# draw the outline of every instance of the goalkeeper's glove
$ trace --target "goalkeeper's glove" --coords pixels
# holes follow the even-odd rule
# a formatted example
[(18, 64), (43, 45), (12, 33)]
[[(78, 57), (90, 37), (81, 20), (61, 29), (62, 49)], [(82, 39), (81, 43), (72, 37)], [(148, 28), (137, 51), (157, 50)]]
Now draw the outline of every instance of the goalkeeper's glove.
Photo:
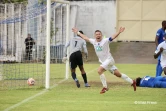
[(62, 60), (63, 63), (66, 63), (67, 59), (67, 57), (63, 57)]

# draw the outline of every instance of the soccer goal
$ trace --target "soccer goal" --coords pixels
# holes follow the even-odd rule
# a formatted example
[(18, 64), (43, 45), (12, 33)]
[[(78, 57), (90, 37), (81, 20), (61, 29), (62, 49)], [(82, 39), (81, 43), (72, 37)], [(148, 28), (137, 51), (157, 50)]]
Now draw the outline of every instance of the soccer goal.
[[(0, 90), (8, 89), (25, 88), (35, 88), (44, 87), (48, 89), (53, 84), (60, 79), (68, 78), (68, 65), (62, 63), (63, 51), (66, 41), (68, 41), (69, 27), (69, 11), (70, 5), (68, 1), (58, 0), (28, 0), (28, 2), (21, 3), (7, 4), (0, 4)], [(34, 86), (28, 86), (27, 82), (28, 78), (34, 78), (35, 82)], [(25, 39), (30, 35), (32, 39), (28, 38), (28, 40)], [(67, 66), (65, 71), (65, 66)]]

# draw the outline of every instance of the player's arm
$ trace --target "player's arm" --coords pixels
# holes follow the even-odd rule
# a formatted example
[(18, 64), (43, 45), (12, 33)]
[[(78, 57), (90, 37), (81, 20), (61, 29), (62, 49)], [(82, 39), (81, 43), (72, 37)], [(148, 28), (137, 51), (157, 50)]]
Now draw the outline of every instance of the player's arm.
[(70, 45), (70, 41), (65, 45), (64, 50), (64, 57), (67, 57), (67, 49)]
[(163, 48), (162, 47), (159, 49), (156, 50), (160, 50), (154, 54), (154, 57), (155, 59), (158, 58), (159, 55), (163, 52)]
[(83, 39), (88, 42), (90, 42), (88, 37), (85, 35), (80, 33), (77, 28), (72, 28), (72, 31), (76, 34), (78, 35)]
[(88, 55), (88, 51), (86, 46), (86, 42), (84, 42), (83, 47), (83, 49), (87, 60)]
[(117, 32), (113, 35), (111, 36), (112, 40), (113, 40), (118, 37), (120, 33), (122, 33), (125, 29), (125, 27), (120, 27), (118, 31), (119, 32)]
[(159, 43), (158, 42), (158, 38), (160, 37), (156, 36), (155, 41), (156, 47), (157, 47)]
[(65, 63), (66, 63), (67, 59), (68, 61), (67, 56), (67, 49), (70, 45), (70, 41), (65, 45), (64, 50), (64, 57), (63, 55), (62, 62)]

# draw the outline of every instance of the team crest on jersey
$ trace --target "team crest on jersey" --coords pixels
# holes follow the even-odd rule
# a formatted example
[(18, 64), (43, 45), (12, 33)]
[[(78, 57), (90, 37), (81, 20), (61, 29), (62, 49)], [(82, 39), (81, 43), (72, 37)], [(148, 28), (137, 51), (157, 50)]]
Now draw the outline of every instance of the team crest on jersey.
[(102, 46), (96, 46), (96, 51), (102, 51)]

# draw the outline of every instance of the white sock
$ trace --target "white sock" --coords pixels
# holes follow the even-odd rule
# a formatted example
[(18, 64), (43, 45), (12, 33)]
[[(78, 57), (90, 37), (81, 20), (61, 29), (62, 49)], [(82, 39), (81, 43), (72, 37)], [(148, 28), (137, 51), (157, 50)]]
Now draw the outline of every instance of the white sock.
[(107, 84), (106, 79), (104, 74), (101, 74), (100, 77), (100, 79), (103, 85), (103, 87), (107, 88)]
[(127, 76), (127, 75), (122, 73), (121, 76), (122, 74), (121, 78), (128, 82), (132, 84), (133, 82), (133, 80)]

